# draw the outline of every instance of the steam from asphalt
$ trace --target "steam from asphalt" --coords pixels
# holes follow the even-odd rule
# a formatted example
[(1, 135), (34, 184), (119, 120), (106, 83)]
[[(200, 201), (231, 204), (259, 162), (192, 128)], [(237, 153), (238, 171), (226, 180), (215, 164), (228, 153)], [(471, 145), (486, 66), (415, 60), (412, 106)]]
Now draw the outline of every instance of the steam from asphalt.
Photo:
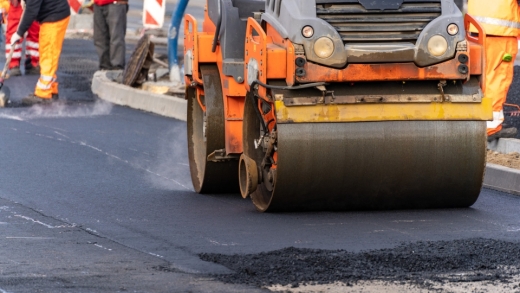
[(61, 102), (57, 102), (46, 105), (37, 105), (27, 108), (20, 112), (16, 111), (0, 112), (0, 118), (22, 121), (45, 118), (66, 118), (89, 117), (104, 115), (108, 115), (112, 111), (113, 104), (102, 100), (97, 100), (93, 103), (87, 103), (83, 104), (75, 103), (73, 105)]
[(153, 158), (148, 158), (148, 174), (146, 178), (149, 183), (157, 189), (166, 190), (182, 190), (189, 191), (193, 190), (189, 180), (189, 167), (187, 161), (187, 148), (185, 139), (186, 135), (184, 124), (182, 124), (165, 131), (165, 132), (159, 139), (157, 157)]

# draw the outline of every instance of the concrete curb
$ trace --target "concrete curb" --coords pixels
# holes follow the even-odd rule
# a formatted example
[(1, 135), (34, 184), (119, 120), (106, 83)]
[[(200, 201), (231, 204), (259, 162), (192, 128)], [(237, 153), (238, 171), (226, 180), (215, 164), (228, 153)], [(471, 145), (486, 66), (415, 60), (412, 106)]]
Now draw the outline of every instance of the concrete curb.
[[(515, 169), (495, 164), (488, 163), (486, 166), (486, 170), (484, 180), (484, 187), (496, 190), (513, 194), (520, 195), (520, 170)], [(488, 143), (487, 148), (494, 151), (505, 154), (515, 152), (520, 152), (520, 139), (502, 138)]]
[(520, 195), (520, 170), (510, 168), (499, 165), (488, 163), (486, 167), (483, 187), (513, 194)]
[(505, 154), (515, 152), (520, 153), (520, 140), (511, 138), (500, 138), (502, 139), (495, 140), (489, 143), (488, 144), (488, 149), (501, 153)]
[(171, 96), (153, 93), (123, 85), (112, 81), (121, 71), (99, 71), (94, 74), (92, 82), (92, 92), (102, 99), (118, 105), (127, 106), (132, 108), (154, 113), (164, 116), (173, 118), (184, 121), (187, 121), (187, 101), (182, 98)]

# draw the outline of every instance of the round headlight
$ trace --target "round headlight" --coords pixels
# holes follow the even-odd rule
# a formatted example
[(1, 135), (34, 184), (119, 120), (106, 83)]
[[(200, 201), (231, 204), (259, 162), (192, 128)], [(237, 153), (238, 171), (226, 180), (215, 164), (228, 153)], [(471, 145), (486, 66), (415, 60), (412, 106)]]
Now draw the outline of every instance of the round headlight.
[(434, 35), (428, 42), (428, 50), (430, 54), (437, 57), (442, 55), (445, 54), (448, 48), (448, 44), (445, 38), (439, 35)]
[(457, 34), (459, 31), (459, 27), (455, 24), (450, 24), (447, 28), (447, 30), (448, 34), (452, 35), (452, 36)]
[(326, 37), (322, 37), (315, 41), (314, 46), (314, 51), (317, 56), (321, 58), (327, 58), (331, 56), (334, 50), (334, 44), (332, 40), (330, 38)]
[(302, 31), (302, 35), (307, 38), (311, 38), (313, 36), (314, 32), (313, 28), (310, 26), (307, 26), (303, 27)]

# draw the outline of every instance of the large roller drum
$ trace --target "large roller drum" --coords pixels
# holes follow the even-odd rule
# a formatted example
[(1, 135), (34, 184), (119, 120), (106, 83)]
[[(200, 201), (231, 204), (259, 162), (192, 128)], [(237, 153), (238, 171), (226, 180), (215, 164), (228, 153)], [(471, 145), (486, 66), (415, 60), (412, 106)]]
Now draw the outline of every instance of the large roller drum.
[[(383, 121), (379, 122), (305, 123), (277, 124), (277, 164), (274, 178), (260, 177), (258, 188), (250, 195), (258, 211), (322, 210), (353, 210), (468, 207), (477, 200), (482, 184), (485, 162), (486, 125), (484, 121)], [(245, 108), (244, 119), (244, 154), (260, 165), (264, 156), (263, 147), (255, 148), (254, 141), (260, 137), (261, 127), (252, 102), (247, 101)]]
[[(221, 83), (218, 68), (214, 65), (203, 65), (200, 67), (203, 81), (204, 95), (197, 96), (197, 91), (193, 88), (189, 87), (186, 91), (186, 96), (188, 101), (187, 130), (188, 152), (190, 163), (190, 171), (193, 185), (196, 192), (201, 193), (231, 193), (238, 192), (238, 165), (237, 161), (230, 160), (218, 162), (209, 161), (208, 157), (217, 150), (225, 149), (224, 110)], [(199, 99), (201, 105), (205, 107), (205, 112), (199, 104)]]

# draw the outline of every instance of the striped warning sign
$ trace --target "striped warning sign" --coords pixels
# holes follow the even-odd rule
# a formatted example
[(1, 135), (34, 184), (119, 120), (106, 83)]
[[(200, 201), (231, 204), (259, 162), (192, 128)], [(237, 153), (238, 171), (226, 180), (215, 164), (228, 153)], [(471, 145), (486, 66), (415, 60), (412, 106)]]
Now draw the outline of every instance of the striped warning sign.
[(79, 13), (84, 0), (68, 0), (69, 4), (71, 8), (71, 14), (77, 14)]
[(165, 4), (166, 0), (145, 0), (143, 8), (143, 27), (151, 29), (158, 28), (162, 28), (164, 22), (165, 10)]

